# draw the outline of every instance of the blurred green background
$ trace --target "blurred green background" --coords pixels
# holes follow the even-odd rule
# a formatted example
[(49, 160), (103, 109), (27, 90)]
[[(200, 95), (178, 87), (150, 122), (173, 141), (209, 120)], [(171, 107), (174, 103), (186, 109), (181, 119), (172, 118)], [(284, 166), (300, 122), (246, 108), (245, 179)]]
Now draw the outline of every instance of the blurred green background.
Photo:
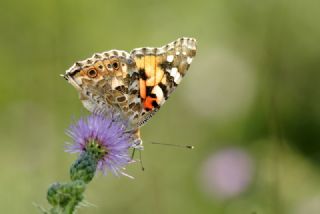
[[(1, 66), (0, 93), (0, 128), (1, 132), (0, 157), (1, 164), (0, 185), (0, 199), (1, 213), (38, 213), (33, 203), (48, 206), (45, 197), (48, 186), (55, 181), (67, 181), (69, 167), (77, 156), (64, 153), (64, 142), (70, 140), (64, 133), (74, 118), (87, 114), (78, 99), (77, 93), (59, 74), (64, 73), (75, 61), (89, 57), (94, 53), (116, 48), (126, 50), (144, 46), (161, 46), (182, 36), (195, 37), (198, 41), (198, 52), (188, 73), (176, 91), (161, 110), (142, 130), (142, 137), (145, 143), (143, 159), (146, 170), (141, 172), (139, 164), (128, 166), (128, 173), (134, 176), (134, 180), (99, 175), (89, 184), (85, 199), (96, 206), (80, 209), (78, 213), (149, 213), (162, 214), (177, 213), (192, 214), (196, 213), (255, 214), (313, 214), (320, 213), (320, 138), (320, 2), (312, 0), (298, 1), (281, 0), (259, 1), (242, 0), (154, 1), (82, 1), (5, 0), (0, 3), (0, 60)], [(186, 150), (150, 144), (151, 141), (194, 145), (196, 150)]]

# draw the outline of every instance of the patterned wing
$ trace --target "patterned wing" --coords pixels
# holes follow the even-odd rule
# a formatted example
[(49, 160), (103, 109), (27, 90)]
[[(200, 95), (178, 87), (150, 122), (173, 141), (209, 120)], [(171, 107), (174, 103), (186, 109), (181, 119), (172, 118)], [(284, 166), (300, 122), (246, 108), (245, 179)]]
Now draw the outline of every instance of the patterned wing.
[[(92, 57), (85, 60), (76, 62), (66, 73), (64, 77), (79, 91), (80, 99), (85, 107), (92, 112), (98, 110), (98, 111), (110, 108), (115, 110), (127, 117), (132, 121), (138, 117), (141, 107), (129, 108), (129, 101), (137, 101), (134, 98), (138, 97), (138, 76), (136, 76), (136, 68), (135, 63), (126, 51), (112, 50), (106, 52), (94, 54)], [(136, 106), (141, 106), (140, 104)]]
[(196, 43), (195, 39), (189, 38), (181, 38), (160, 48), (142, 48), (134, 49), (130, 54), (124, 51), (114, 50), (95, 54), (90, 58), (75, 63), (71, 68), (67, 70), (64, 76), (78, 91), (83, 105), (91, 112), (98, 110), (109, 108), (116, 110), (131, 122), (133, 129), (136, 129), (150, 119), (153, 115), (164, 103), (180, 82), (189, 67), (196, 52)]
[[(139, 79), (139, 85), (138, 85), (140, 100), (134, 103), (141, 105), (140, 114), (137, 118), (137, 125), (140, 126), (149, 120), (154, 114), (165, 102), (178, 85), (186, 73), (196, 53), (196, 40), (192, 38), (181, 38), (160, 48), (140, 48), (134, 49), (131, 53), (131, 55), (136, 64), (136, 70), (133, 72), (135, 77)], [(137, 84), (136, 78), (135, 80), (134, 84)], [(129, 98), (129, 103), (131, 102)]]

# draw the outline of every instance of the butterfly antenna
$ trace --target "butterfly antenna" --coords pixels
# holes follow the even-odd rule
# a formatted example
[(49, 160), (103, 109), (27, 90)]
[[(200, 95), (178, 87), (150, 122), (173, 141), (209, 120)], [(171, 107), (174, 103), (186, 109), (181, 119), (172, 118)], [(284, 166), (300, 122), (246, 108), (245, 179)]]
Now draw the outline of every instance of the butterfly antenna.
[(194, 149), (194, 146), (190, 145), (183, 145), (175, 144), (163, 143), (155, 142), (151, 142), (151, 144), (163, 145), (168, 146), (177, 147), (181, 148)]
[(63, 74), (58, 75), (62, 77), (66, 80), (68, 80), (67, 76), (64, 74)]
[(135, 152), (135, 150), (137, 149), (133, 148), (131, 158), (131, 160), (133, 160)]
[[(142, 158), (142, 153), (140, 149), (139, 151), (139, 160), (141, 168), (142, 171), (146, 170), (145, 169), (143, 165)], [(133, 160), (135, 153), (136, 149), (134, 148), (133, 147), (131, 158)]]

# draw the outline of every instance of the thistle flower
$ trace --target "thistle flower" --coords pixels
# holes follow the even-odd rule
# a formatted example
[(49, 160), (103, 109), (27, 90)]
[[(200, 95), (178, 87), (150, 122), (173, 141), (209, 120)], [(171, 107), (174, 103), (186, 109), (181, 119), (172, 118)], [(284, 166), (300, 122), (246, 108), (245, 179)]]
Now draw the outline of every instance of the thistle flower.
[[(68, 143), (65, 150), (70, 153), (80, 153), (80, 160), (88, 160), (85, 162), (76, 162), (71, 169), (78, 167), (88, 167), (90, 160), (96, 162), (93, 169), (91, 168), (92, 173), (95, 173), (96, 169), (100, 170), (105, 174), (109, 171), (116, 175), (122, 174), (127, 176), (129, 176), (122, 171), (123, 167), (129, 163), (131, 159), (128, 153), (128, 150), (131, 146), (132, 136), (126, 132), (128, 127), (124, 121), (103, 115), (104, 114), (93, 114), (89, 116), (81, 119), (67, 130), (67, 134), (73, 139), (73, 143)], [(74, 180), (79, 178), (75, 178)], [(71, 176), (72, 178), (72, 171)]]

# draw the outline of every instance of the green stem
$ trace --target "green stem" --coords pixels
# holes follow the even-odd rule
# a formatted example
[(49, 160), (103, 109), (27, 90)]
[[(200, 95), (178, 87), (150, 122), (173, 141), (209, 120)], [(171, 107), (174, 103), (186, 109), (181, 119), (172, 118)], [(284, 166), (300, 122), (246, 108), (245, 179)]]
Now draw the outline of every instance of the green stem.
[(94, 177), (99, 159), (106, 153), (106, 150), (100, 146), (97, 142), (93, 141), (88, 144), (85, 150), (72, 165), (70, 169), (70, 174), (71, 182), (65, 183), (56, 183), (51, 185), (48, 190), (47, 194), (47, 198), (48, 202), (52, 205), (52, 209), (50, 209), (49, 214), (73, 214), (79, 204), (84, 198), (83, 194), (85, 190), (86, 184), (90, 182)]

